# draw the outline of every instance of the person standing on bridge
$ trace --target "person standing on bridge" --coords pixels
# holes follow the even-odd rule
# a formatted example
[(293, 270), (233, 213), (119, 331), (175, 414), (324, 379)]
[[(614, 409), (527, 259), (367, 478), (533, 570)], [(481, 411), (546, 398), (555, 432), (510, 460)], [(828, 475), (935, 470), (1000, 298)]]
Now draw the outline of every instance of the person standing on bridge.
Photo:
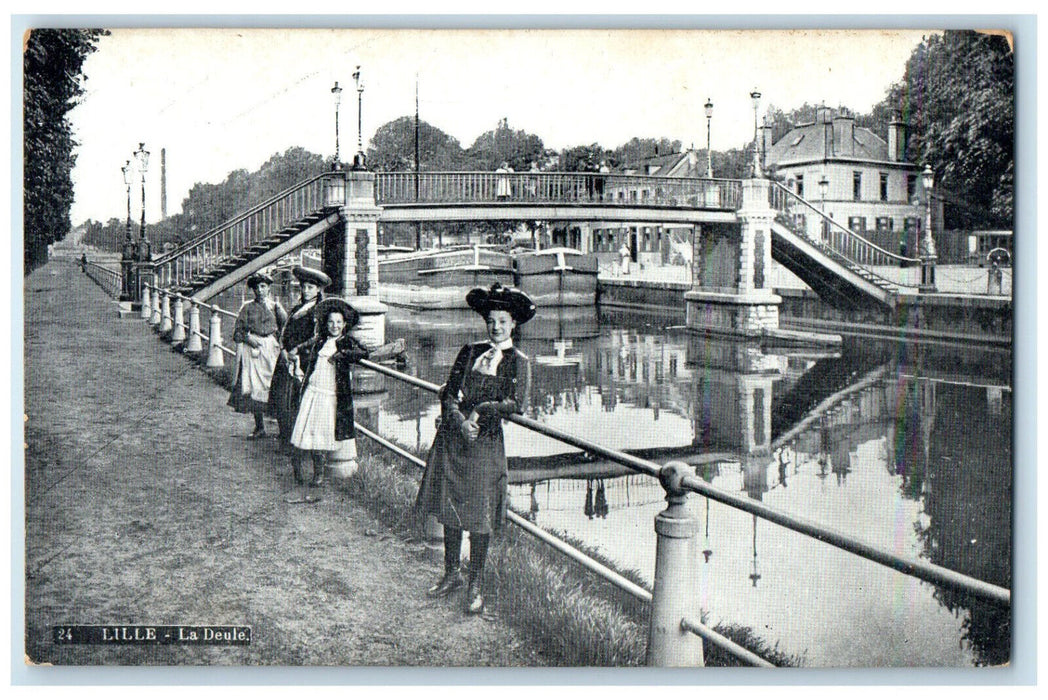
[(499, 200), (508, 200), (511, 195), (511, 186), (508, 174), (514, 172), (507, 162), (503, 161), (495, 171), (497, 175), (496, 184), (496, 198)]
[(298, 412), (289, 441), (299, 450), (293, 471), (296, 482), (303, 484), (306, 463), (312, 457), (312, 477), (310, 486), (322, 487), (328, 452), (339, 450), (356, 456), (351, 364), (369, 356), (369, 351), (348, 333), (360, 319), (355, 310), (341, 298), (328, 298), (316, 306), (317, 335), (296, 350), (303, 389)]
[(444, 526), (444, 576), (426, 592), (429, 597), (444, 597), (465, 583), (459, 569), (463, 529), (470, 532), (469, 578), (465, 606), (468, 615), (482, 612), (481, 578), (491, 535), (500, 533), (506, 510), (508, 474), (502, 427), (502, 418), (524, 412), (530, 387), (530, 365), (527, 357), (514, 347), (512, 335), (515, 328), (531, 319), (536, 306), (524, 292), (496, 284), (489, 289), (475, 288), (466, 295), (467, 304), (484, 317), (489, 341), (464, 345), (455, 360), (447, 382), (441, 390), (441, 421), (430, 450), (415, 506), (420, 513), (435, 516)]
[(251, 438), (265, 437), (264, 414), (268, 403), (271, 383), (280, 348), (277, 336), (288, 316), (278, 302), (270, 297), (271, 277), (259, 271), (248, 278), (247, 285), (254, 292), (255, 299), (244, 304), (239, 313), (233, 332), (233, 340), (237, 345), (235, 364), (235, 378), (228, 404), (240, 413), (252, 413), (255, 420), (255, 428)]
[(295, 359), (291, 353), (298, 347), (313, 338), (316, 331), (316, 306), (323, 298), (323, 291), (331, 282), (330, 278), (321, 271), (296, 265), (292, 270), (292, 274), (300, 283), (301, 299), (291, 310), (279, 338), (281, 349), (274, 373), (270, 391), (269, 410), (277, 417), (281, 445), (290, 445), (290, 439), (298, 411), (301, 387), (294, 375)]

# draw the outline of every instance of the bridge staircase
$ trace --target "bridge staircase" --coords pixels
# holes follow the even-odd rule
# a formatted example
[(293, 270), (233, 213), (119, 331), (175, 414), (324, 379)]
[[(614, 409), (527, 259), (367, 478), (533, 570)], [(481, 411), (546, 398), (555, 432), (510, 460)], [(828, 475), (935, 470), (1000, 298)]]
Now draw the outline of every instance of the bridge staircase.
[(160, 286), (200, 300), (205, 300), (247, 279), (250, 275), (309, 243), (339, 223), (346, 190), (345, 173), (329, 172), (308, 179), (276, 195), (154, 260), (154, 269)]
[(887, 251), (838, 223), (821, 210), (778, 183), (771, 183), (769, 202), (775, 213), (772, 229), (772, 257), (799, 277), (823, 299), (839, 308), (858, 309), (873, 305), (894, 309), (900, 293), (917, 290), (920, 271), (920, 259), (901, 256)]

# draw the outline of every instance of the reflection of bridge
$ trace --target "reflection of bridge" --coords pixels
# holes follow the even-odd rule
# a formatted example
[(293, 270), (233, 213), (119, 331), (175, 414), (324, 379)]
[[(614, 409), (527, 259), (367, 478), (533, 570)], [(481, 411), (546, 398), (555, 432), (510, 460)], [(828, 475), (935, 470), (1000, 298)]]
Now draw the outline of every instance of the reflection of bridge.
[(823, 216), (819, 210), (767, 180), (734, 181), (579, 173), (440, 173), (408, 174), (335, 171), (315, 176), (261, 203), (153, 261), (140, 264), (145, 281), (153, 274), (159, 286), (204, 300), (246, 279), (249, 275), (316, 240), (323, 239), (323, 268), (335, 282), (331, 291), (342, 296), (375, 296), (377, 287), (377, 225), (381, 221), (543, 220), (547, 221), (688, 223), (694, 225), (693, 285), (686, 297), (691, 327), (756, 336), (778, 329), (777, 298), (768, 285), (772, 257), (802, 277), (830, 302), (847, 307), (869, 302), (891, 306), (904, 280), (883, 279), (885, 264), (909, 275), (902, 265), (908, 261), (884, 252), (838, 224), (827, 225), (821, 238), (796, 225), (798, 210), (803, 209), (806, 223)]

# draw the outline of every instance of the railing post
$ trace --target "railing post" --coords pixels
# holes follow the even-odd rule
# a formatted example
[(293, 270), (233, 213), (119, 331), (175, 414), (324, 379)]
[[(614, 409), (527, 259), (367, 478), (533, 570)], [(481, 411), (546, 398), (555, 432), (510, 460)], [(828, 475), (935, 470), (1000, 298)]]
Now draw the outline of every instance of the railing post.
[(191, 300), (189, 302), (189, 314), (188, 335), (183, 351), (187, 353), (192, 352), (202, 352), (202, 345), (200, 337), (200, 328), (199, 305)]
[(209, 330), (209, 347), (208, 356), (206, 364), (207, 367), (216, 368), (224, 367), (224, 360), (223, 353), (220, 347), (221, 341), (221, 319), (218, 311), (218, 307), (211, 307)]
[(154, 287), (152, 313), (150, 320), (151, 325), (155, 327), (159, 327), (162, 318), (161, 305), (161, 289)]
[(176, 297), (174, 303), (171, 339), (172, 344), (185, 341), (186, 335), (184, 324), (184, 312), (183, 301), (181, 297)]
[(173, 328), (170, 301), (170, 294), (165, 290), (162, 294), (162, 304), (161, 321), (158, 329), (161, 334), (169, 333)]
[(151, 317), (152, 304), (150, 287), (146, 284), (142, 284), (142, 295), (140, 313), (141, 319), (147, 320)]
[(704, 666), (703, 641), (700, 637), (683, 628), (682, 622), (685, 617), (698, 615), (697, 594), (692, 540), (697, 530), (697, 522), (687, 510), (686, 502), (687, 492), (680, 486), (688, 467), (680, 462), (669, 462), (662, 468), (659, 477), (666, 492), (667, 508), (655, 517), (655, 528), (657, 536), (655, 569), (646, 664), (657, 667), (689, 667)]

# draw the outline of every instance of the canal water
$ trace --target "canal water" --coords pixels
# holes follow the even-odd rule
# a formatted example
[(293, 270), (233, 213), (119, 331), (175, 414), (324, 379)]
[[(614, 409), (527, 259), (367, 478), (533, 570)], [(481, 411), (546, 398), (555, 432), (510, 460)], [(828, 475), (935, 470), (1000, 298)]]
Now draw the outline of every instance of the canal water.
[[(849, 336), (835, 351), (761, 347), (747, 343), (706, 339), (683, 329), (683, 316), (587, 309), (541, 309), (535, 319), (521, 327), (517, 345), (530, 357), (533, 379), (528, 415), (550, 426), (663, 463), (678, 459), (711, 484), (837, 529), (902, 556), (918, 558), (1010, 588), (1012, 476), (1012, 399), (1010, 351), (941, 344), (894, 343)], [(693, 579), (709, 623), (740, 624), (807, 667), (965, 666), (1007, 663), (1010, 655), (1009, 613), (936, 585), (925, 583), (693, 494), (688, 505), (698, 521)], [(654, 516), (666, 506), (658, 483), (513, 424), (506, 424), (511, 507), (546, 529), (574, 537), (651, 584), (654, 564)], [(386, 339), (405, 338), (411, 374), (442, 384), (461, 345), (485, 337), (481, 317), (468, 311), (416, 312), (391, 306), (387, 319)], [(384, 392), (357, 401), (358, 417), (399, 443), (424, 450), (431, 442), (440, 408), (434, 396), (390, 379)]]

